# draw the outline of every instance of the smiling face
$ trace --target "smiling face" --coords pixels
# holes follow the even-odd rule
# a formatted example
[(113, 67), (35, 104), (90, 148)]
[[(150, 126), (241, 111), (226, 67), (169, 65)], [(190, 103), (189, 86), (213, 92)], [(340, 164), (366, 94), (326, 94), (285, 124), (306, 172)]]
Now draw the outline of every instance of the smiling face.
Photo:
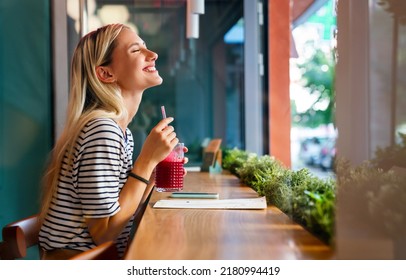
[(116, 40), (116, 46), (112, 55), (112, 62), (107, 67), (114, 80), (121, 89), (123, 93), (127, 92), (142, 91), (153, 86), (160, 85), (163, 81), (155, 67), (155, 63), (158, 57), (156, 53), (147, 49), (144, 41), (134, 32), (128, 28), (123, 28)]

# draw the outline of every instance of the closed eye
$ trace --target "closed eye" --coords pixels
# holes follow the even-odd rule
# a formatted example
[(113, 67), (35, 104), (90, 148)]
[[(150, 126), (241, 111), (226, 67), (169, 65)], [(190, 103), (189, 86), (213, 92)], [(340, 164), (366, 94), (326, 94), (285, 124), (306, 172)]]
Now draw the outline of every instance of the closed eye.
[(130, 44), (129, 48), (128, 48), (132, 54), (133, 53), (140, 52), (142, 48), (146, 48), (146, 46), (145, 42), (142, 41), (141, 43), (139, 42), (137, 42)]

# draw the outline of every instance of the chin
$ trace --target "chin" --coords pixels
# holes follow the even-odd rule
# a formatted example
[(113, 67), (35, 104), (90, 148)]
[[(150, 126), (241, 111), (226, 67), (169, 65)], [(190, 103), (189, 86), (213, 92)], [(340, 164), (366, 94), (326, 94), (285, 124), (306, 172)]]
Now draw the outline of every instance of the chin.
[(156, 79), (156, 84), (152, 85), (154, 86), (157, 86), (162, 84), (163, 83), (163, 79), (159, 76), (160, 77)]
[(161, 78), (159, 79), (157, 79), (156, 81), (149, 83), (151, 84), (144, 89), (146, 89), (161, 85), (163, 83), (163, 79)]

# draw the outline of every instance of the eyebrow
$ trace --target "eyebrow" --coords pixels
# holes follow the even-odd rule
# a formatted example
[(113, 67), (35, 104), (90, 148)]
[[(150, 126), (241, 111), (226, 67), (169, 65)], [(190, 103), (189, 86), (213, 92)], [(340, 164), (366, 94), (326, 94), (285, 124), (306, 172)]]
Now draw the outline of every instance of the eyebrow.
[(143, 40), (142, 43), (138, 42), (131, 43), (128, 48), (130, 48), (134, 46), (140, 46), (141, 45), (146, 46), (145, 42)]

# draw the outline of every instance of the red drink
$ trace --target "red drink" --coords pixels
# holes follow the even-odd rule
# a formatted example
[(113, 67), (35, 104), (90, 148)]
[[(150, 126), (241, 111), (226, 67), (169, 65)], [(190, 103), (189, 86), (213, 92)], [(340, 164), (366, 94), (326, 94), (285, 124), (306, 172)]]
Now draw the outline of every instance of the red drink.
[(179, 143), (175, 148), (168, 156), (168, 157), (159, 163), (156, 168), (156, 190), (160, 192), (168, 192), (181, 191), (183, 188), (183, 178), (184, 173), (183, 164), (183, 143)]

